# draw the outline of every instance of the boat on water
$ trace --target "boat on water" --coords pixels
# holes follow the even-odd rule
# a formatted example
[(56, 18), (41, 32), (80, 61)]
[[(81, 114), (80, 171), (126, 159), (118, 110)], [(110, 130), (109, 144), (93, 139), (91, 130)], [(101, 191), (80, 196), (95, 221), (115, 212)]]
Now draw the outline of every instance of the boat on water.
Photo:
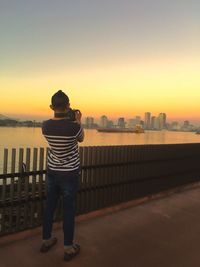
[(98, 132), (113, 133), (144, 133), (144, 129), (139, 125), (138, 125), (133, 128), (98, 128), (97, 130)]

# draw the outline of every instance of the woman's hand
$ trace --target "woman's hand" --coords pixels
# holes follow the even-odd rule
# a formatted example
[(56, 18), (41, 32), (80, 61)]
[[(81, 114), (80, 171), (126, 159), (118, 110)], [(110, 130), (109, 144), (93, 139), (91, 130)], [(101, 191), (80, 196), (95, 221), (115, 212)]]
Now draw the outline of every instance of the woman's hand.
[(80, 110), (76, 110), (75, 113), (75, 118), (77, 123), (81, 124), (82, 112), (81, 114)]

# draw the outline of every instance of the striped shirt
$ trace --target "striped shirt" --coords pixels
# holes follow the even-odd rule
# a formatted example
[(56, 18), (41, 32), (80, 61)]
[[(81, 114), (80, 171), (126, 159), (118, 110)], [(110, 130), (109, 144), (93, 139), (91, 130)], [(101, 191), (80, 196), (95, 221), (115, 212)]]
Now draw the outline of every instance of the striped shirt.
[(84, 133), (82, 128), (80, 124), (66, 120), (66, 119), (55, 120), (49, 119), (51, 120), (44, 121), (42, 127), (42, 132), (48, 143), (50, 148), (47, 157), (47, 162), (48, 168), (52, 170), (63, 171), (72, 171), (78, 169), (80, 166), (80, 162), (78, 146), (78, 140), (83, 139)]

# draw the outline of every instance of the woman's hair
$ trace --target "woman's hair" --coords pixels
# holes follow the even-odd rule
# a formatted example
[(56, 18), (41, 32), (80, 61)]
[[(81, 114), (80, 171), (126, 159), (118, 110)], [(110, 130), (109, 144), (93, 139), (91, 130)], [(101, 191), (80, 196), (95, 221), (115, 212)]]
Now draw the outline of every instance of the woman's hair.
[(61, 110), (66, 108), (66, 107), (69, 103), (69, 99), (67, 95), (63, 92), (61, 91), (63, 90), (60, 90), (54, 94), (51, 99), (51, 103), (53, 107), (53, 108), (57, 109), (61, 109)]

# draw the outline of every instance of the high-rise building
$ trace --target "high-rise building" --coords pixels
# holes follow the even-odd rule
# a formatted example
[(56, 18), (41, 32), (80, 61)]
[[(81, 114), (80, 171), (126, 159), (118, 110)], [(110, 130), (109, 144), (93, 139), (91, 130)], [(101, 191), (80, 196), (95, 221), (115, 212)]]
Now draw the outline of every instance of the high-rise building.
[(150, 129), (151, 117), (151, 113), (149, 112), (145, 112), (145, 114), (144, 125), (145, 129)]
[(100, 127), (105, 128), (109, 127), (108, 126), (108, 120), (107, 116), (103, 115), (102, 117), (101, 115), (100, 122)]
[(119, 118), (118, 121), (118, 127), (121, 128), (125, 128), (125, 119), (123, 118)]
[(140, 124), (141, 122), (141, 117), (140, 116), (136, 116), (135, 118), (136, 122), (136, 124)]
[(172, 122), (170, 126), (170, 130), (175, 131), (179, 131), (181, 127), (178, 122), (174, 121), (175, 122)]
[(184, 120), (184, 123), (181, 128), (182, 131), (193, 131), (194, 130), (194, 126), (191, 124), (190, 123), (187, 119), (185, 122)]
[(129, 128), (133, 128), (136, 124), (138, 124), (136, 120), (137, 119), (129, 119), (128, 122), (128, 126)]
[(151, 119), (150, 127), (152, 130), (156, 129), (156, 117), (154, 116), (152, 116)]
[(88, 128), (93, 128), (94, 126), (94, 118), (92, 117), (86, 117), (85, 122), (85, 127)]
[(159, 117), (155, 117), (155, 121), (154, 128), (156, 130), (160, 130), (160, 122)]
[(186, 128), (190, 126), (190, 122), (187, 120), (185, 121), (184, 122), (183, 127), (187, 127)]
[(166, 114), (164, 113), (160, 113), (158, 117), (159, 119), (159, 128), (162, 129), (166, 128)]
[(107, 127), (110, 128), (114, 128), (114, 124), (112, 120), (108, 120)]

